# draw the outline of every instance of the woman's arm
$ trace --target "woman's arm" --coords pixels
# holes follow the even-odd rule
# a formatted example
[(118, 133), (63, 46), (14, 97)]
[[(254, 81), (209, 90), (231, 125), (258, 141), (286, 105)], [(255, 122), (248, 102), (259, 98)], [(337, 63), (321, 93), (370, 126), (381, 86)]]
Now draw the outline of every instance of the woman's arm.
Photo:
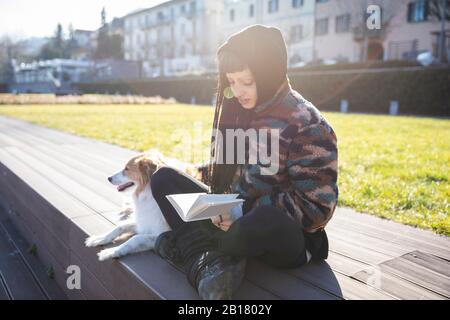
[(330, 126), (322, 122), (302, 129), (292, 141), (288, 150), (287, 169), (290, 185), (289, 189), (279, 192), (275, 191), (271, 194), (259, 198), (256, 205), (269, 204), (287, 210), (294, 219), (301, 224), (304, 229), (311, 232), (325, 226), (333, 214), (337, 204), (338, 194), (337, 178), (338, 162), (337, 138)]

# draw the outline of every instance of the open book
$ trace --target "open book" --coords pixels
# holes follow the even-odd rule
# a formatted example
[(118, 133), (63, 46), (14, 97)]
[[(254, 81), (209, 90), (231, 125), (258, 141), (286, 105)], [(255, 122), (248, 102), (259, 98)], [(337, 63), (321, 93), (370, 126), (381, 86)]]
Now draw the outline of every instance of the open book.
[(182, 219), (186, 222), (208, 219), (221, 214), (228, 213), (234, 206), (245, 201), (242, 199), (237, 199), (239, 194), (217, 194), (195, 193), (186, 193), (184, 194), (179, 194), (167, 195), (166, 197), (176, 210)]

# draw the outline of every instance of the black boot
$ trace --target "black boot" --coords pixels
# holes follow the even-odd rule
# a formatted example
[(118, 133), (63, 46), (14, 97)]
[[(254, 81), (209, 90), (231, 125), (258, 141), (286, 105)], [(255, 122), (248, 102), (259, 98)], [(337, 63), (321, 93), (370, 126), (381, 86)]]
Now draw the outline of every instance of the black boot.
[(155, 252), (178, 269), (186, 273), (189, 282), (198, 292), (201, 298), (209, 300), (214, 299), (231, 299), (241, 283), (245, 272), (245, 259), (229, 256), (222, 253), (217, 250), (217, 234), (223, 232), (208, 221), (202, 221), (188, 223), (175, 230), (166, 232), (160, 235), (157, 240), (155, 246)]
[(204, 300), (231, 300), (241, 284), (245, 275), (246, 259), (234, 256), (226, 255), (218, 251), (208, 251), (194, 258), (187, 272), (188, 279), (192, 286), (197, 289), (199, 296)]

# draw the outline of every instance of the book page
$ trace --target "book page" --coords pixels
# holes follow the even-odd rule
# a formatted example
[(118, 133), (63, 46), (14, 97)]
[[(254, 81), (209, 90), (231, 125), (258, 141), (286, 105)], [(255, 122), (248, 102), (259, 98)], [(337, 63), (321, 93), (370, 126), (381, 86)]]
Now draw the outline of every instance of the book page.
[(230, 200), (221, 202), (217, 202), (213, 204), (211, 203), (207, 204), (206, 208), (200, 211), (195, 215), (188, 217), (188, 221), (194, 221), (208, 219), (221, 214), (224, 214), (230, 211), (232, 208), (240, 203), (244, 202), (244, 200), (242, 199), (233, 199), (235, 200)]
[(182, 219), (187, 222), (207, 219), (230, 211), (231, 208), (245, 201), (242, 199), (237, 199), (238, 194), (217, 194), (195, 193), (188, 193), (184, 194), (175, 194), (166, 196), (167, 198), (174, 207)]
[(187, 193), (183, 194), (176, 194), (165, 196), (174, 207), (182, 219), (184, 220), (188, 218), (190, 210), (194, 209), (193, 208), (199, 206), (196, 203), (201, 195), (206, 195), (206, 193)]

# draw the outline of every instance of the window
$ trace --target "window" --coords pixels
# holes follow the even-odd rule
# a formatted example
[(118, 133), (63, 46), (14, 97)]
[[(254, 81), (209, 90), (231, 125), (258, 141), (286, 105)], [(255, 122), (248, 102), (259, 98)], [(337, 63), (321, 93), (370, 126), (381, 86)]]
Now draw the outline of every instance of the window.
[(349, 32), (350, 30), (350, 23), (351, 15), (349, 14), (343, 14), (345, 15), (340, 15), (336, 17), (336, 24), (335, 29), (336, 33), (340, 33)]
[(249, 8), (249, 17), (254, 17), (254, 6), (252, 3)]
[(186, 12), (186, 8), (184, 3), (183, 5), (181, 5), (180, 9), (180, 13), (183, 14)]
[(328, 0), (316, 0), (316, 3), (323, 3), (328, 2)]
[(196, 2), (194, 1), (190, 3), (190, 13), (193, 14), (196, 12)]
[(407, 21), (410, 22), (418, 22), (427, 21), (428, 19), (428, 1), (424, 0), (416, 0), (416, 1), (409, 3), (408, 6)]
[(324, 18), (316, 20), (315, 31), (315, 35), (319, 36), (320, 35), (324, 35), (328, 34), (328, 18)]
[(303, 26), (301, 25), (297, 25), (295, 26), (291, 26), (290, 33), (290, 43), (296, 43), (300, 42), (303, 38)]
[(304, 2), (304, 0), (292, 0), (292, 7), (294, 8), (298, 8), (302, 6), (303, 6)]
[(235, 12), (233, 8), (231, 11), (230, 9), (230, 14), (229, 18), (231, 22), (233, 22), (235, 18)]
[(268, 13), (274, 13), (278, 11), (278, 0), (269, 0), (268, 5)]

